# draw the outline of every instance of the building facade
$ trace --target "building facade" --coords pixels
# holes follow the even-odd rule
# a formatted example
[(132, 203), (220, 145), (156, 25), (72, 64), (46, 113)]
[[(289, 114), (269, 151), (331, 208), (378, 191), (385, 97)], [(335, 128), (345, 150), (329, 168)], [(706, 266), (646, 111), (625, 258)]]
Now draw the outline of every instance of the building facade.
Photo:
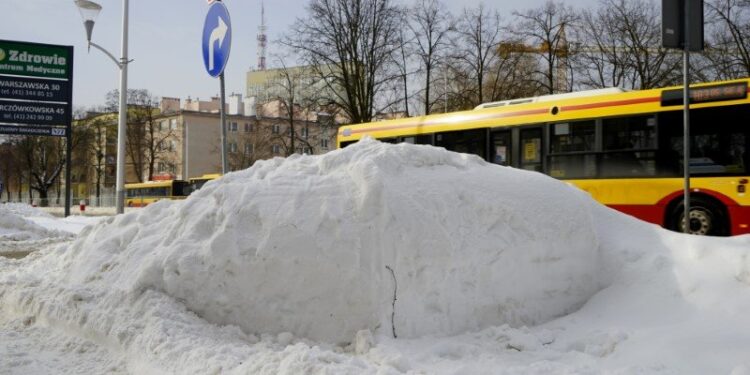
[[(249, 116), (230, 109), (226, 117), (227, 139), (226, 153), (229, 170), (240, 170), (251, 166), (255, 161), (295, 153), (321, 154), (335, 148), (336, 126), (332, 118), (321, 113), (296, 113), (293, 121), (280, 110), (271, 110), (274, 103), (266, 103)], [(221, 138), (220, 117), (218, 111), (197, 111), (188, 109), (184, 106), (178, 110), (165, 110), (156, 119), (158, 127), (169, 142), (165, 143), (167, 150), (158, 157), (157, 173), (171, 174), (176, 178), (185, 180), (206, 174), (221, 173)], [(294, 151), (291, 148), (291, 133), (292, 123), (295, 129)]]

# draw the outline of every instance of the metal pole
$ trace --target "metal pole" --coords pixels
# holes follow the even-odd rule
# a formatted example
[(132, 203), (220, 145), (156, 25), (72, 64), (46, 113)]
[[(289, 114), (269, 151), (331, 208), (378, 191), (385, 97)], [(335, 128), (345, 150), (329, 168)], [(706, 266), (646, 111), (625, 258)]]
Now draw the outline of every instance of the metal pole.
[(116, 213), (120, 214), (124, 213), (124, 204), (125, 192), (124, 188), (125, 172), (125, 149), (126, 135), (127, 113), (127, 76), (128, 54), (128, 0), (123, 0), (122, 37), (122, 42), (121, 57), (119, 66), (121, 71), (120, 78), (120, 91), (119, 114), (117, 145), (117, 162), (116, 185)]
[(227, 159), (227, 155), (226, 124), (225, 101), (225, 88), (224, 71), (220, 75), (220, 112), (221, 134), (221, 150), (222, 170), (222, 174), (226, 174), (228, 170)]
[(66, 173), (65, 180), (66, 178), (65, 199), (65, 217), (70, 216), (71, 204), (71, 197), (72, 153), (72, 105), (73, 75), (74, 47), (69, 47), (69, 62), (70, 66), (68, 76), (68, 97), (70, 101), (67, 108), (68, 112), (66, 126)]
[(71, 158), (72, 150), (72, 134), (71, 134), (72, 127), (69, 127), (67, 131), (67, 135), (65, 139), (66, 145), (66, 171), (65, 178), (66, 182), (65, 193), (65, 202), (64, 217), (70, 216), (71, 204), (71, 170), (72, 162)]
[(684, 11), (685, 15), (684, 24), (684, 60), (683, 64), (684, 82), (683, 98), (684, 108), (684, 120), (683, 127), (684, 137), (683, 152), (684, 156), (683, 160), (684, 172), (684, 233), (690, 233), (690, 125), (689, 121), (690, 87), (689, 88), (690, 80), (689, 75), (690, 69), (689, 65), (690, 59), (690, 33), (689, 22), (690, 18), (688, 1), (684, 1)]

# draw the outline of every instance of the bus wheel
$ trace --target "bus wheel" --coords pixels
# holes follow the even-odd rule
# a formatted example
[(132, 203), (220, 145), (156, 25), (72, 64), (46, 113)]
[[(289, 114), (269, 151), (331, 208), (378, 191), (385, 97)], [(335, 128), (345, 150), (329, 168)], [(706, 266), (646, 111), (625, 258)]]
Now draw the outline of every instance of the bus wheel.
[[(722, 205), (712, 199), (708, 199), (703, 197), (691, 197), (689, 221), (689, 233), (697, 235), (724, 236), (728, 235), (728, 223), (726, 211)], [(669, 229), (680, 232), (685, 232), (684, 205), (681, 200), (675, 207), (672, 212)]]

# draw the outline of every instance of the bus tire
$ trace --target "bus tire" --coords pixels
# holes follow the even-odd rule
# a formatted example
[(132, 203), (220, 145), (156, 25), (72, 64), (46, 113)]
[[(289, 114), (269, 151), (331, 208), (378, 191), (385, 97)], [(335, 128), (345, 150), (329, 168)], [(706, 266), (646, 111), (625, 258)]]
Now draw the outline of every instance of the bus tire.
[[(722, 203), (709, 197), (701, 196), (691, 196), (690, 203), (690, 233), (698, 235), (719, 236), (729, 236), (729, 224), (727, 211)], [(679, 232), (684, 232), (683, 227), (683, 220), (684, 202), (680, 199), (673, 203), (667, 227), (668, 229)]]

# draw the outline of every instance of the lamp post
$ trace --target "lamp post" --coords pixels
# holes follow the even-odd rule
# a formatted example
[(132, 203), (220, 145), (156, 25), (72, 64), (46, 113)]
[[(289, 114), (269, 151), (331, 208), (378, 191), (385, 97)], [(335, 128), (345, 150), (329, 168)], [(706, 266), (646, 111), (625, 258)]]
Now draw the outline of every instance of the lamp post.
[(89, 50), (92, 46), (104, 53), (117, 65), (120, 70), (119, 115), (117, 139), (116, 193), (116, 213), (120, 214), (124, 212), (124, 202), (125, 192), (124, 188), (125, 172), (125, 142), (127, 118), (127, 66), (130, 61), (127, 59), (128, 51), (128, 0), (123, 0), (122, 36), (121, 53), (121, 57), (119, 60), (112, 54), (102, 47), (91, 41), (91, 37), (93, 30), (95, 20), (102, 8), (99, 4), (88, 0), (75, 0), (75, 4), (79, 8), (87, 35), (87, 39)]

